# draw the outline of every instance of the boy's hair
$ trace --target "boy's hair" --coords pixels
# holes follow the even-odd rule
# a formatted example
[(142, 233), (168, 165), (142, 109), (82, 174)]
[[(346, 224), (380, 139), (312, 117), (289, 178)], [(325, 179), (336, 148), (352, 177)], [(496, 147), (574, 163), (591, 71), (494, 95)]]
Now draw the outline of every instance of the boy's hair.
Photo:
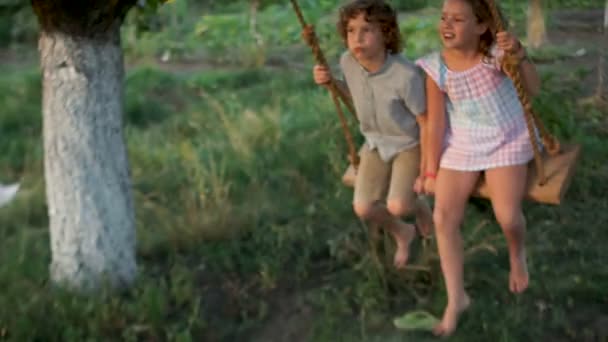
[[(480, 40), (480, 50), (485, 56), (490, 57), (490, 50), (495, 41), (498, 23), (495, 22), (488, 4), (486, 0), (465, 0), (471, 7), (474, 15), (480, 23), (486, 23), (488, 26), (488, 30), (481, 35)], [(507, 24), (505, 18), (497, 3), (498, 15), (506, 26)]]
[(381, 0), (355, 0), (340, 8), (339, 19), (337, 25), (337, 29), (346, 46), (347, 44), (347, 30), (348, 22), (362, 13), (365, 15), (366, 21), (378, 24), (384, 37), (386, 49), (393, 54), (400, 53), (402, 49), (402, 40), (398, 25), (396, 12), (390, 5)]

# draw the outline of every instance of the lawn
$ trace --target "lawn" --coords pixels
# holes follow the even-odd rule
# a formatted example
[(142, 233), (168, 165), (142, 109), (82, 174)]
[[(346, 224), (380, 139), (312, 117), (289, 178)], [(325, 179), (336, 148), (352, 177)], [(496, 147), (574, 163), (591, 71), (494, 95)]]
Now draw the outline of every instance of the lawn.
[[(50, 260), (47, 211), (44, 192), (40, 76), (37, 65), (25, 63), (0, 65), (0, 174), (3, 182), (19, 180), (23, 186), (15, 201), (0, 210), (0, 340), (21, 341), (123, 340), (133, 341), (434, 341), (428, 332), (399, 332), (392, 319), (410, 310), (425, 310), (440, 316), (446, 299), (433, 240), (416, 243), (411, 269), (398, 272), (391, 267), (392, 244), (388, 239), (371, 243), (366, 228), (351, 211), (352, 190), (339, 184), (346, 164), (346, 145), (329, 95), (311, 82), (311, 58), (286, 7), (270, 7), (260, 20), (274, 20), (286, 37), (269, 37), (259, 60), (218, 60), (216, 54), (207, 55), (207, 62), (192, 62), (204, 49), (183, 54), (185, 59), (165, 64), (146, 57), (148, 47), (127, 45), (129, 69), (126, 78), (125, 125), (137, 211), (139, 279), (133, 289), (117, 296), (101, 292), (92, 298), (75, 296), (53, 288), (47, 279)], [(592, 341), (607, 336), (608, 307), (607, 232), (608, 212), (608, 110), (578, 103), (594, 89), (597, 32), (550, 29), (550, 38), (559, 42), (535, 52), (543, 78), (543, 92), (534, 105), (549, 128), (563, 142), (574, 141), (583, 145), (583, 155), (564, 204), (559, 207), (525, 203), (531, 287), (518, 297), (508, 292), (508, 260), (505, 242), (486, 201), (472, 199), (463, 228), (466, 244), (465, 282), (474, 302), (451, 341)], [(409, 44), (405, 54), (413, 58), (438, 47), (433, 33), (437, 10), (427, 9), (405, 16), (402, 28)], [(230, 56), (244, 56), (221, 49), (242, 47), (236, 37), (232, 45), (211, 36), (205, 44)], [(335, 36), (325, 47), (333, 64), (341, 47)], [(319, 32), (331, 35), (331, 20), (319, 21)], [(233, 20), (226, 14), (212, 18), (218, 22)], [(588, 52), (580, 58), (571, 54), (582, 47)], [(285, 11), (285, 17), (277, 17), (273, 11)], [(280, 64), (275, 56), (290, 56)], [(212, 32), (199, 26), (197, 32)]]

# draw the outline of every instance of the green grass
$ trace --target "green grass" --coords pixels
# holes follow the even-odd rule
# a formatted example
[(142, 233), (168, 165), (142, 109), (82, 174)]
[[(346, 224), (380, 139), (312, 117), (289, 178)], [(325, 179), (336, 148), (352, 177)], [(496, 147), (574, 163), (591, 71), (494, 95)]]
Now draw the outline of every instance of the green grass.
[[(307, 70), (245, 67), (172, 73), (145, 66), (130, 69), (126, 78), (125, 126), (136, 200), (140, 276), (132, 290), (118, 296), (102, 292), (92, 298), (74, 296), (53, 288), (47, 279), (50, 257), (42, 162), (40, 74), (37, 68), (16, 69), (3, 66), (0, 81), (0, 172), (3, 182), (19, 180), (24, 184), (16, 200), (0, 210), (0, 340), (21, 341), (141, 340), (202, 341), (279, 341), (289, 334), (313, 341), (434, 341), (428, 333), (400, 333), (391, 324), (393, 317), (418, 308), (440, 315), (446, 299), (433, 244), (425, 247), (416, 241), (413, 262), (421, 268), (398, 273), (389, 266), (393, 247), (390, 243), (378, 243), (378, 259), (372, 251), (366, 231), (350, 210), (352, 191), (338, 182), (346, 164), (346, 148), (332, 103), (325, 91), (314, 86)], [(544, 93), (535, 103), (549, 129), (563, 140), (582, 143), (584, 154), (565, 204), (559, 208), (530, 203), (524, 205), (529, 227), (528, 243), (532, 281), (529, 291), (517, 298), (507, 291), (508, 262), (505, 244), (486, 201), (471, 201), (463, 228), (467, 253), (465, 281), (474, 301), (452, 341), (579, 341), (601, 332), (596, 323), (607, 315), (606, 231), (602, 225), (608, 221), (608, 160), (606, 111), (577, 105), (577, 100), (585, 95), (580, 84), (586, 75), (580, 70), (566, 70), (558, 64), (543, 66)], [(436, 47), (433, 30), (435, 12), (423, 10), (417, 16), (403, 17), (408, 56), (415, 57)], [(536, 51), (536, 56), (554, 56), (557, 51)], [(310, 64), (308, 53), (295, 61)], [(336, 58), (338, 45), (328, 56)]]
[[(280, 313), (282, 302), (312, 311), (315, 315), (292, 318), (294, 326), (310, 324), (310, 340), (394, 340), (405, 337), (427, 340), (427, 334), (401, 334), (390, 325), (393, 316), (418, 307), (439, 314), (446, 300), (433, 250), (427, 248), (431, 261), (418, 260), (431, 270), (398, 274), (390, 269), (388, 252), (380, 245), (380, 267), (370, 253), (365, 231), (349, 210), (351, 191), (338, 184), (345, 162), (345, 148), (331, 104), (325, 92), (313, 86), (307, 74), (255, 69), (209, 72), (178, 76), (147, 68), (130, 70), (127, 79), (126, 128), (136, 196), (139, 245), (140, 278), (133, 290), (123, 296), (74, 297), (49, 287), (47, 276), (49, 259), (47, 223), (42, 175), (39, 106), (39, 76), (33, 71), (7, 73), (0, 83), (2, 112), (0, 172), (12, 179), (22, 178), (25, 187), (15, 202), (0, 210), (0, 288), (0, 329), (9, 340), (155, 339), (168, 340), (231, 340), (249, 337)], [(562, 136), (583, 143), (585, 155), (565, 205), (560, 208), (526, 204), (530, 232), (528, 238), (532, 287), (519, 299), (507, 293), (508, 262), (504, 243), (486, 202), (468, 209), (465, 229), (468, 250), (488, 241), (497, 251), (497, 256), (483, 250), (468, 256), (466, 282), (475, 301), (453, 340), (472, 341), (494, 338), (503, 341), (540, 340), (554, 335), (580, 339), (608, 302), (604, 289), (608, 282), (603, 262), (608, 256), (602, 246), (608, 235), (602, 227), (608, 207), (606, 177), (608, 155), (602, 141), (607, 137), (577, 124), (585, 119), (585, 112), (573, 104), (578, 95), (565, 84), (544, 94), (536, 103), (548, 124)], [(548, 77), (547, 82), (561, 83)]]

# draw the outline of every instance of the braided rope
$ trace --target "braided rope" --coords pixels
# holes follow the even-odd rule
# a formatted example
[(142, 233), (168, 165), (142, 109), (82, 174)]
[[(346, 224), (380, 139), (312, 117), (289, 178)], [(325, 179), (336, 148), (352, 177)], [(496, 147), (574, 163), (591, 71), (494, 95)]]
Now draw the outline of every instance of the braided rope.
[[(353, 104), (349, 96), (342, 91), (337, 85), (335, 79), (332, 77), (329, 82), (328, 88), (337, 111), (348, 147), (349, 153), (349, 162), (356, 168), (359, 163), (359, 157), (356, 150), (355, 144), (339, 101), (340, 98), (357, 122), (357, 120)], [(303, 37), (307, 44), (311, 47), (316, 63), (330, 70), (329, 66), (320, 47), (318, 40), (311, 26), (306, 23), (300, 8), (296, 0), (291, 0), (295, 12), (302, 27), (307, 34), (304, 34)]]
[[(540, 179), (540, 185), (544, 185), (547, 181), (542, 160), (541, 155), (534, 128), (536, 127), (538, 130), (544, 145), (550, 155), (556, 155), (560, 150), (560, 145), (558, 140), (548, 132), (539, 117), (534, 113), (531, 102), (522, 82), (519, 70), (519, 64), (514, 55), (506, 54), (502, 64), (503, 70), (511, 77), (516, 89), (518, 96), (523, 107), (527, 126), (529, 133), (530, 139), (533, 149), (535, 162)], [(486, 0), (492, 16), (495, 25), (494, 30), (494, 34), (505, 30), (505, 24), (496, 4), (495, 0)]]

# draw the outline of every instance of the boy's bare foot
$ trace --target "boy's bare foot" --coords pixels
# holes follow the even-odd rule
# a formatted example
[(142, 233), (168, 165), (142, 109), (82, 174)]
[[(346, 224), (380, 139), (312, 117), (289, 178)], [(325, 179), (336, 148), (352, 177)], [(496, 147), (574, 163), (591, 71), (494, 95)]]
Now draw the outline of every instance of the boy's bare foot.
[(470, 306), (470, 299), (466, 293), (463, 293), (463, 296), (453, 305), (449, 303), (444, 312), (443, 318), (440, 323), (435, 326), (433, 330), (433, 334), (437, 336), (446, 337), (452, 335), (456, 328), (459, 319), (461, 314)]
[(522, 292), (527, 289), (529, 282), (529, 274), (527, 269), (527, 265), (525, 249), (518, 253), (520, 254), (510, 258), (510, 264), (509, 287), (510, 291), (517, 294)]
[(419, 229), (422, 236), (427, 237), (431, 235), (433, 230), (433, 215), (429, 205), (424, 199), (420, 198), (418, 200), (419, 204), (419, 208), (416, 217), (416, 225)]
[(391, 231), (394, 238), (396, 242), (397, 248), (394, 258), (394, 264), (397, 269), (401, 269), (405, 267), (407, 263), (409, 256), (409, 246), (414, 237), (416, 233), (416, 229), (413, 225), (404, 223), (405, 222), (397, 221), (393, 223)]

